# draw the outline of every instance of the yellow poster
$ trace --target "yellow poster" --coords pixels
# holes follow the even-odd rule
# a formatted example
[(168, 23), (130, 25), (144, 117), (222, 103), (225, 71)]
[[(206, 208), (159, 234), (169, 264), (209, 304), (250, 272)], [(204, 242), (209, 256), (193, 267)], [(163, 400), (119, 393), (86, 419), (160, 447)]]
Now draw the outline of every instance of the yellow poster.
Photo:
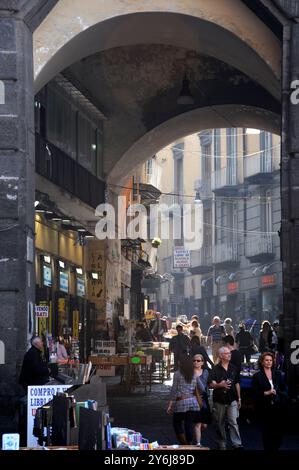
[(74, 310), (73, 313), (73, 337), (78, 340), (79, 336), (79, 312), (78, 310)]
[(88, 280), (88, 299), (95, 304), (96, 309), (103, 310), (105, 309), (105, 263), (104, 246), (104, 242), (100, 241), (96, 241), (91, 244), (90, 245), (88, 253), (88, 269), (90, 273), (90, 276)]
[(66, 309), (66, 305), (65, 298), (59, 298), (58, 301), (58, 334), (61, 335), (63, 334), (63, 328), (67, 326), (68, 326), (67, 313)]

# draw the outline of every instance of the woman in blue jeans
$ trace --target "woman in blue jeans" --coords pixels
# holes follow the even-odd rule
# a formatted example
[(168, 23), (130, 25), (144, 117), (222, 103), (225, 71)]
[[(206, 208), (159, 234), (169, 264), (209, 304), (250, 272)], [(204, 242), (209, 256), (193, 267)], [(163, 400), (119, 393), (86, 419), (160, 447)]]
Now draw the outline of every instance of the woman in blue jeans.
[(195, 413), (199, 411), (200, 409), (195, 393), (197, 383), (197, 379), (194, 373), (192, 357), (188, 356), (182, 356), (179, 362), (179, 369), (174, 373), (173, 382), (170, 394), (167, 410), (168, 415), (173, 413), (173, 425), (176, 436), (180, 444), (191, 444), (194, 432), (194, 423)]

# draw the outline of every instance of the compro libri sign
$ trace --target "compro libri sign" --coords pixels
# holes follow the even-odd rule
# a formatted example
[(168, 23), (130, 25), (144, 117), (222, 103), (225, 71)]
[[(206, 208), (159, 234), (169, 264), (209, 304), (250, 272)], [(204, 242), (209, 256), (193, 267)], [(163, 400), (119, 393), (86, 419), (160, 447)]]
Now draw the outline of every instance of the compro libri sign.
[(173, 254), (174, 260), (174, 268), (189, 268), (190, 266), (190, 251), (185, 249), (183, 248), (185, 247), (175, 247), (174, 250), (174, 256)]
[(43, 406), (47, 403), (52, 400), (54, 395), (58, 393), (63, 393), (73, 385), (41, 385), (39, 386), (29, 386), (27, 398), (28, 402), (27, 411), (27, 447), (39, 447), (38, 442), (38, 438), (33, 436), (34, 419), (36, 412), (37, 408)]
[(47, 305), (43, 305), (41, 306), (35, 306), (35, 311), (36, 317), (41, 318), (47, 318), (49, 314), (49, 306)]

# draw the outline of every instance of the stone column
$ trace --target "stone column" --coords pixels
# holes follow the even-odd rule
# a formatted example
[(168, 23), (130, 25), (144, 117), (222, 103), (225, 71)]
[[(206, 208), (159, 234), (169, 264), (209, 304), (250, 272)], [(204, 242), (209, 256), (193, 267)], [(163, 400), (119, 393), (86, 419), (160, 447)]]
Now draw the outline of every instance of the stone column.
[(5, 351), (4, 364), (0, 364), (0, 412), (9, 412), (18, 391), (18, 378), (20, 366), (30, 337), (34, 330), (32, 314), (35, 286), (34, 250), (34, 127), (33, 64), (32, 33), (22, 18), (18, 7), (23, 2), (5, 1), (0, 4), (0, 32), (1, 36), (0, 47), (0, 340), (4, 343)]
[(284, 26), (283, 49), (282, 109), (282, 147), (281, 180), (282, 225), (281, 230), (281, 250), (283, 265), (283, 280), (284, 314), (283, 323), (289, 384), (291, 395), (296, 395), (298, 391), (299, 379), (299, 365), (291, 362), (292, 344), (294, 340), (299, 339), (299, 207), (298, 203), (299, 193), (299, 99), (296, 105), (291, 84), (293, 80), (299, 79), (299, 25), (293, 20), (299, 12), (298, 2), (278, 0), (276, 1), (290, 20), (289, 24)]

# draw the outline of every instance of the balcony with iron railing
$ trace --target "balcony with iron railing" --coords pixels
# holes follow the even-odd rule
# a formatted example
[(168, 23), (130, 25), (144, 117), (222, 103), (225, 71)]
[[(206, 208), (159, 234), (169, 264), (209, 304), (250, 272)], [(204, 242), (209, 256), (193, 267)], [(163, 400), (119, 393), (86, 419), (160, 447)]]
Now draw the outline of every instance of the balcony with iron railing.
[(248, 235), (245, 241), (245, 256), (252, 262), (265, 262), (272, 259), (275, 255), (275, 252), (273, 244), (273, 235), (269, 233), (253, 235)]
[(238, 179), (237, 167), (225, 167), (215, 171), (211, 173), (211, 189), (214, 193), (221, 194), (230, 193), (237, 190), (240, 183)]
[(272, 179), (275, 174), (279, 169), (280, 155), (280, 146), (276, 146), (271, 149), (267, 149), (262, 151), (255, 154), (249, 155), (245, 157), (244, 162), (244, 180), (250, 183), (255, 184), (261, 184), (268, 181)]
[(233, 266), (238, 264), (239, 262), (238, 243), (236, 238), (232, 240), (228, 240), (221, 244), (217, 244), (214, 246), (213, 259), (213, 264), (219, 267)]
[(192, 250), (190, 253), (190, 266), (189, 271), (193, 274), (205, 274), (210, 272), (213, 270), (212, 255), (212, 245), (208, 246), (205, 246), (198, 250)]

